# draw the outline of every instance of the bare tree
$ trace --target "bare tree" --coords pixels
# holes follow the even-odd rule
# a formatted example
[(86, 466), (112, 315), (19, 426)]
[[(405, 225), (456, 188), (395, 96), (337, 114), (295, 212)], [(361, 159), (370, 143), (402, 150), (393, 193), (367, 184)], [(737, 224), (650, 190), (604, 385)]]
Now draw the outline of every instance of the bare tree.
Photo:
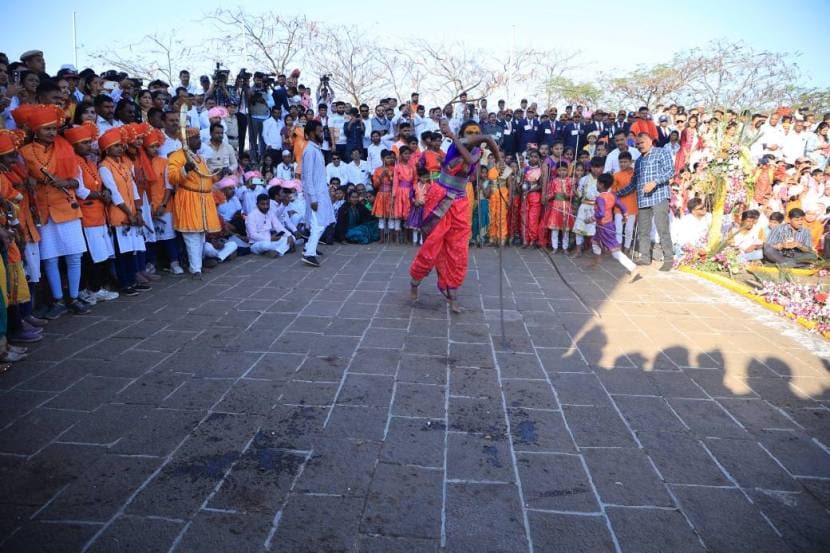
[(475, 96), (485, 96), (499, 86), (503, 79), (503, 75), (486, 65), (487, 57), (482, 51), (472, 49), (460, 42), (435, 46), (431, 42), (412, 42), (413, 49), (421, 55), (415, 62), (428, 77), (424, 81), (426, 91), (449, 99), (447, 103), (456, 102), (462, 93)]
[(630, 72), (619, 76), (602, 78), (602, 82), (607, 94), (616, 100), (625, 103), (629, 102), (652, 107), (670, 100), (677, 99), (688, 85), (691, 77), (689, 68), (684, 65), (677, 66), (663, 63), (652, 66), (641, 66)]
[(384, 82), (384, 74), (377, 59), (375, 42), (362, 30), (355, 27), (321, 27), (317, 39), (311, 42), (306, 61), (311, 71), (319, 75), (330, 74), (330, 81), (333, 87), (341, 91), (355, 104), (375, 100), (382, 90)]
[(375, 58), (380, 70), (383, 88), (394, 91), (395, 97), (404, 102), (412, 92), (420, 92), (427, 75), (422, 65), (418, 63), (411, 53), (405, 49), (389, 48), (381, 48), (376, 51)]
[(138, 42), (91, 53), (90, 57), (106, 66), (126, 72), (131, 76), (146, 79), (164, 78), (172, 84), (177, 77), (179, 69), (186, 66), (193, 58), (193, 48), (182, 41), (178, 32), (171, 31), (167, 33), (156, 33), (146, 35)]
[(213, 48), (223, 57), (239, 59), (243, 63), (278, 74), (290, 71), (292, 66), (300, 64), (303, 53), (319, 35), (320, 29), (317, 23), (309, 20), (304, 16), (287, 17), (272, 11), (261, 13), (251, 13), (239, 7), (235, 9), (219, 9), (205, 16), (204, 20), (213, 24), (217, 34), (211, 40)]
[(547, 84), (558, 79), (565, 77), (572, 71), (577, 68), (581, 54), (580, 50), (554, 49), (539, 51), (531, 51), (526, 54), (526, 59), (516, 59), (523, 65), (529, 62), (536, 67), (535, 73), (528, 77), (539, 83), (533, 92), (540, 93), (545, 96), (548, 108), (552, 105), (554, 100), (551, 96), (551, 91)]
[(789, 85), (798, 79), (800, 72), (797, 63), (792, 59), (799, 57), (800, 53), (757, 51), (742, 42), (731, 42), (722, 39), (711, 42), (703, 48), (697, 48), (677, 54), (671, 64), (690, 77), (682, 92), (692, 101), (698, 102), (707, 107), (724, 106), (743, 108), (759, 108), (773, 106), (786, 98)]

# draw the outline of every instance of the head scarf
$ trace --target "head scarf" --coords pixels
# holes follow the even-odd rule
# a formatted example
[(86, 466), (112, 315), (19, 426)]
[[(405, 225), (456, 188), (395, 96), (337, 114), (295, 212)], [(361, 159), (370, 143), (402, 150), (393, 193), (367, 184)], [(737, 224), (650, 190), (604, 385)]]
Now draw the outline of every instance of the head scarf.
[(165, 139), (164, 133), (160, 130), (153, 128), (148, 133), (145, 137), (143, 143), (144, 147), (155, 145), (160, 145), (164, 143)]
[(298, 192), (302, 191), (301, 181), (297, 179), (287, 180), (283, 181), (282, 187), (292, 189)]
[(228, 117), (228, 112), (226, 108), (221, 106), (217, 106), (208, 110), (208, 118), (220, 118), (224, 119), (224, 118)]
[[(61, 127), (65, 120), (65, 114), (61, 107), (49, 104), (22, 105), (14, 111), (12, 115), (18, 125), (25, 127), (33, 132), (41, 128), (52, 125)], [(74, 151), (68, 141), (61, 136), (56, 136), (54, 142), (55, 176), (62, 179), (73, 179), (77, 177), (78, 169)]]
[(17, 150), (21, 146), (23, 145), (25, 135), (22, 131), (16, 130), (10, 130), (2, 129), (0, 132), (0, 155), (4, 155), (9, 154)]
[(200, 130), (197, 128), (191, 127), (187, 127), (186, 132), (186, 137), (189, 138), (200, 136)]
[(284, 183), (283, 179), (282, 179), (275, 177), (268, 182), (267, 187), (269, 189), (275, 186), (283, 187)]
[(220, 180), (214, 185), (216, 189), (221, 190), (228, 188), (237, 186), (237, 181), (235, 177), (231, 176), (227, 176)]
[(249, 171), (244, 173), (243, 176), (246, 182), (252, 178), (262, 178), (261, 172), (253, 170), (255, 171)]
[(50, 104), (31, 104), (21, 106), (14, 110), (12, 115), (18, 125), (28, 128), (33, 132), (43, 127), (51, 125), (61, 126), (65, 120), (65, 115), (62, 107)]
[(71, 128), (64, 131), (64, 138), (71, 144), (75, 144), (87, 140), (95, 140), (98, 136), (98, 128), (94, 123), (87, 121), (82, 124), (82, 125)]
[(110, 147), (114, 145), (123, 143), (121, 128), (111, 128), (101, 135), (98, 140), (99, 149), (104, 152)]

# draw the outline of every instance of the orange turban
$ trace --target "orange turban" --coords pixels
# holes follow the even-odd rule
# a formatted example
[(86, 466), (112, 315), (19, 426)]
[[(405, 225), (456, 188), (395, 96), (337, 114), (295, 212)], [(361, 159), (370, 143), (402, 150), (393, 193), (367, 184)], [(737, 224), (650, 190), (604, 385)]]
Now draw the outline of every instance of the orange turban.
[(108, 148), (114, 145), (122, 143), (122, 132), (121, 128), (111, 128), (104, 133), (98, 140), (99, 148), (102, 152)]
[(195, 137), (196, 136), (200, 136), (200, 130), (196, 128), (190, 127), (189, 126), (186, 130), (186, 134), (187, 138)]
[(2, 129), (0, 132), (0, 155), (10, 154), (16, 150), (23, 144), (24, 138), (24, 132), (17, 130), (8, 130)]
[(86, 121), (82, 125), (71, 128), (64, 131), (64, 137), (72, 144), (88, 140), (95, 140), (98, 135), (98, 130), (96, 125), (90, 121)]
[(145, 147), (153, 145), (159, 145), (163, 144), (165, 140), (165, 136), (163, 132), (157, 129), (151, 129), (147, 135), (146, 135), (143, 143)]
[(21, 106), (15, 110), (12, 115), (18, 125), (26, 127), (33, 131), (35, 131), (43, 127), (52, 125), (61, 126), (65, 120), (65, 114), (63, 108), (55, 105), (38, 104), (36, 105), (27, 105)]

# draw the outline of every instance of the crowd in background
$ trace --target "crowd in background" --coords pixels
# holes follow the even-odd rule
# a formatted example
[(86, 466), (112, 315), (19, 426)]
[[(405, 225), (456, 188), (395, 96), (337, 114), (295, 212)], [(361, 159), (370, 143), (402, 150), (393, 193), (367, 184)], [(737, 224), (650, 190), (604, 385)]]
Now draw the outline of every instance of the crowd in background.
[(3, 362), (25, 358), (25, 343), (40, 341), (45, 324), (69, 311), (82, 315), (98, 302), (149, 292), (162, 273), (200, 277), (202, 272), (242, 254), (283, 256), (308, 238), (308, 204), (302, 181), (307, 123), (317, 120), (322, 128), (322, 150), (335, 220), (326, 230), (322, 243), (420, 243), (424, 198), (441, 173), (444, 155), (464, 122), (473, 121), (496, 141), (506, 160), (496, 165), (486, 150), (469, 184), (471, 243), (544, 248), (577, 256), (609, 249), (630, 270), (629, 256), (643, 266), (658, 258), (662, 269), (711, 245), (713, 224), (721, 241), (737, 251), (742, 263), (810, 264), (828, 255), (830, 115), (781, 107), (766, 113), (672, 105), (613, 110), (580, 105), (543, 108), (523, 98), (517, 107), (462, 93), (445, 105), (425, 107), (416, 91), (408, 98), (385, 98), (373, 104), (340, 101), (326, 75), (308, 87), (300, 82), (300, 71), (279, 75), (221, 70), (194, 79), (186, 69), (179, 72), (179, 82), (147, 81), (114, 71), (100, 73), (67, 65), (50, 75), (43, 53), (32, 49), (13, 62), (0, 53), (0, 173), (3, 310), (7, 341), (0, 350)]

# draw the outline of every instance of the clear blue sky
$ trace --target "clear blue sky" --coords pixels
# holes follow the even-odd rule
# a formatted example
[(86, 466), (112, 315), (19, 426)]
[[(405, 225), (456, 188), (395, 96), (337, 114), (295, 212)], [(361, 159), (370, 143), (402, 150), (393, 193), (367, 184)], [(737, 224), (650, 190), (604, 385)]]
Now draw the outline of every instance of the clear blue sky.
[[(587, 73), (667, 60), (674, 51), (701, 45), (711, 39), (721, 37), (744, 40), (754, 48), (778, 51), (799, 51), (804, 85), (830, 87), (830, 53), (826, 26), (830, 16), (830, 4), (827, 0), (757, 1), (749, 3), (705, 0), (695, 2), (594, 0), (586, 2), (551, 0), (526, 0), (515, 3), (485, 0), (474, 3), (425, 0), (415, 3), (366, 0), (353, 4), (324, 0), (295, 2), (309, 18), (334, 23), (355, 24), (386, 32), (385, 40), (394, 41), (396, 35), (415, 32), (435, 42), (449, 36), (488, 49), (510, 49), (514, 27), (517, 46), (574, 48), (583, 50)], [(136, 42), (145, 34), (177, 28), (197, 34), (200, 15), (223, 4), (209, 0), (143, 0), (136, 4), (44, 0), (38, 3), (9, 2), (2, 8), (7, 23), (0, 47), (14, 60), (25, 50), (37, 48), (45, 51), (49, 71), (54, 73), (61, 64), (73, 62), (71, 22), (73, 9), (77, 12), (80, 69), (90, 64), (88, 53), (122, 41)], [(244, 3), (249, 11), (276, 9), (285, 14), (284, 5), (258, 0)], [(20, 23), (31, 21), (33, 6), (41, 14), (50, 14), (33, 25)]]

